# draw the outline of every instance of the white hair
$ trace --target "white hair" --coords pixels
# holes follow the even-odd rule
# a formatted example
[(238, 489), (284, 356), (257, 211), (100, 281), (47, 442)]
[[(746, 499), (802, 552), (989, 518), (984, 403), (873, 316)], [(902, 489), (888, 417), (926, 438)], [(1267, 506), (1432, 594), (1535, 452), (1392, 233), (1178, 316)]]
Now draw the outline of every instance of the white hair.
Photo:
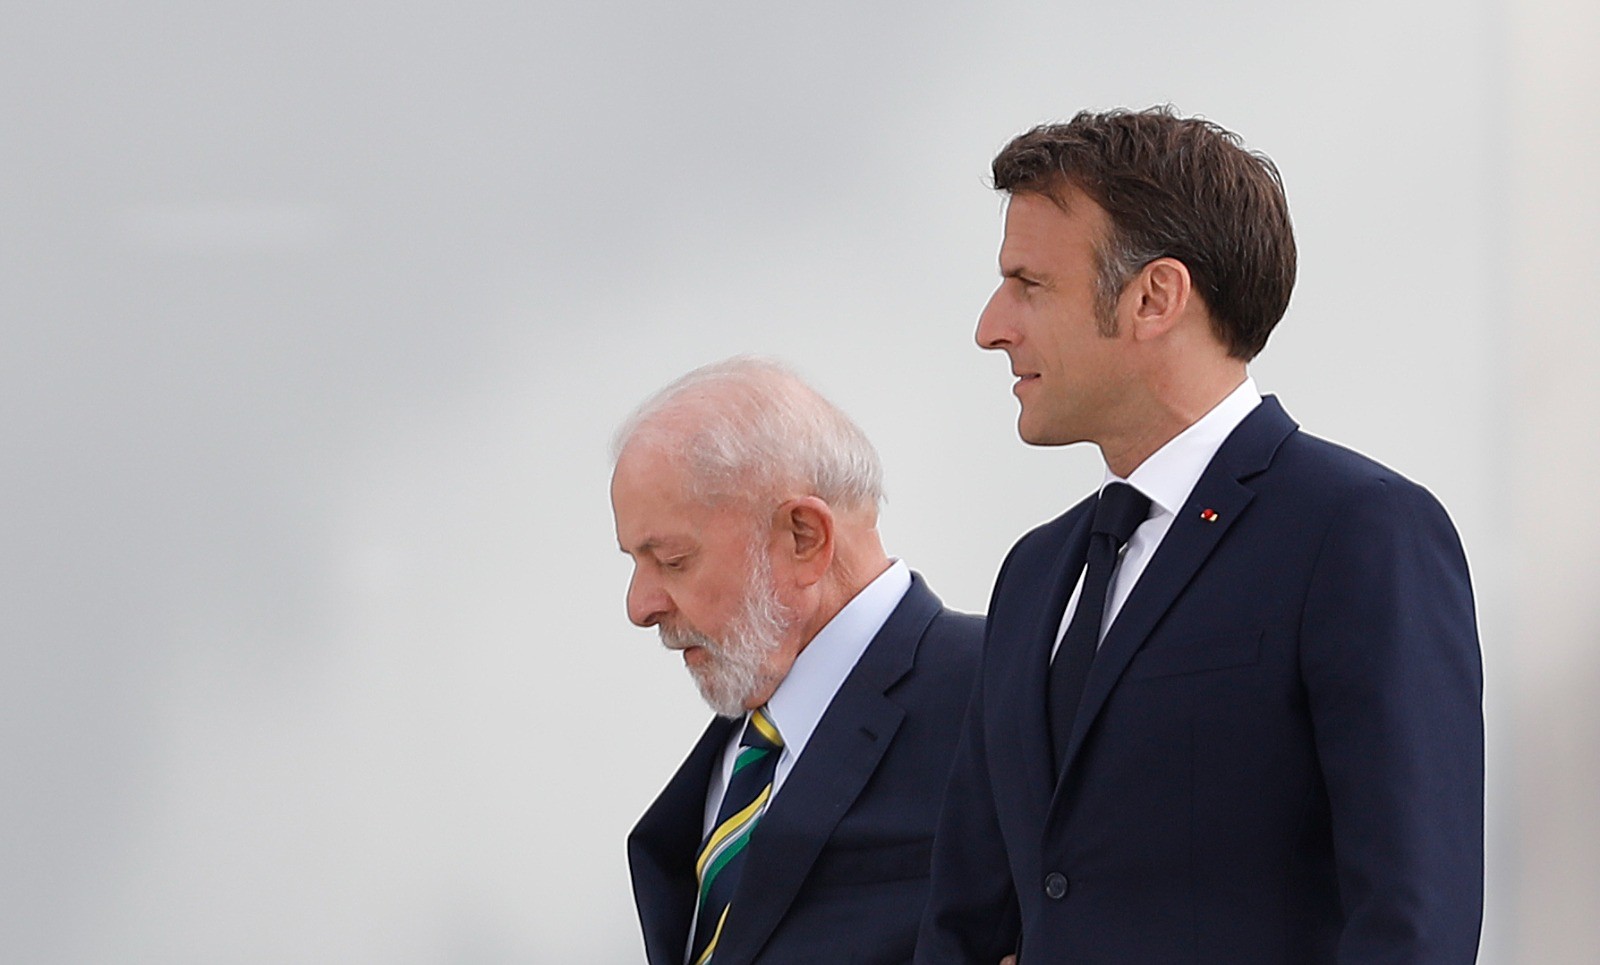
[(612, 445), (613, 464), (633, 442), (651, 442), (668, 448), (685, 466), (692, 490), (704, 500), (771, 495), (786, 487), (797, 487), (835, 507), (849, 509), (880, 508), (883, 498), (882, 468), (877, 452), (859, 426), (780, 362), (755, 356), (738, 356), (690, 371), (646, 400), (618, 429)]

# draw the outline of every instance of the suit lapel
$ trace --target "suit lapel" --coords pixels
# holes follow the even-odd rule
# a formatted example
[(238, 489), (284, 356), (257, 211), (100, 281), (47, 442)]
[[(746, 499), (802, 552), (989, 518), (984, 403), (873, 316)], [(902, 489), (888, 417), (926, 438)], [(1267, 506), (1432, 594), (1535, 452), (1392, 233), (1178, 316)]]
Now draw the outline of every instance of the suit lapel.
[[(1069, 772), (1089, 730), (1126, 667), (1148, 636), (1253, 499), (1254, 492), (1241, 481), (1265, 469), (1282, 441), (1297, 427), (1273, 397), (1267, 395), (1227, 438), (1201, 476), (1103, 640), (1088, 676), (1067, 751), (1063, 773)], [(1212, 521), (1201, 518), (1201, 511), (1209, 509), (1216, 515)]]
[[(1007, 736), (1005, 743), (1015, 747), (1020, 759), (1013, 762), (1026, 777), (1025, 801), (1048, 802), (1056, 784), (1056, 777), (1047, 696), (1051, 659), (1066, 604), (1084, 566), (1093, 515), (1091, 498), (1069, 513), (1062, 523), (1067, 533), (1042, 578), (1024, 591), (1048, 601), (1044, 607), (1025, 607), (1020, 611), (1037, 615), (1037, 622), (1024, 630), (1024, 648), (1012, 665), (998, 692), (1008, 697), (1015, 726), (1015, 737)], [(1073, 512), (1077, 520), (1068, 522)]]
[(920, 577), (913, 574), (913, 584), (843, 683), (751, 838), (745, 864), (717, 956), (732, 961), (752, 961), (783, 918), (836, 826), (863, 790), (904, 719), (904, 710), (884, 693), (911, 669), (920, 639), (942, 606)]
[(707, 792), (712, 772), (740, 721), (717, 717), (710, 723), (692, 751), (628, 837), (628, 856), (649, 965), (681, 965), (686, 954), (697, 889), (694, 865), (702, 837)]

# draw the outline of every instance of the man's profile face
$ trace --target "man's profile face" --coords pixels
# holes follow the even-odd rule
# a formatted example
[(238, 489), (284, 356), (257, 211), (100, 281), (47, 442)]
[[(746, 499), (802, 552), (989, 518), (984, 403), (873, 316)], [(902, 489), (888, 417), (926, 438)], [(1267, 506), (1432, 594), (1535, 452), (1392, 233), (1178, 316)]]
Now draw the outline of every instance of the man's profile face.
[(707, 505), (688, 497), (681, 469), (658, 447), (628, 447), (617, 462), (611, 493), (619, 545), (635, 565), (626, 600), (630, 621), (642, 627), (658, 626), (664, 645), (681, 653), (701, 694), (717, 713), (731, 717), (764, 703), (786, 673), (798, 648), (789, 645), (791, 622), (774, 589), (767, 544), (749, 513), (737, 504)]
[(1096, 299), (1096, 245), (1109, 229), (1109, 218), (1097, 204), (1076, 189), (1065, 189), (1066, 209), (1042, 193), (1015, 194), (1009, 202), (999, 262), (1002, 280), (980, 316), (976, 339), (981, 348), (1005, 350), (1017, 379), (1013, 389), (1021, 405), (1017, 431), (1026, 442), (1039, 445), (1059, 445), (1096, 440), (1116, 416), (1122, 388), (1130, 378), (1124, 337), (1101, 335)]

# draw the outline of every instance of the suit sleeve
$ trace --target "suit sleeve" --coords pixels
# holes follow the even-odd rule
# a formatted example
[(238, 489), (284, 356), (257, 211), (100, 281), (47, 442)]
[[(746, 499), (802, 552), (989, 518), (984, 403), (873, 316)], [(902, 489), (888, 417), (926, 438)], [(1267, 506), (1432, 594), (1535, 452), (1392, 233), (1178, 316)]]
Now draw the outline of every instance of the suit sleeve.
[[(992, 965), (1015, 950), (1020, 931), (1017, 904), (988, 771), (984, 740), (983, 683), (980, 677), (966, 713), (934, 841), (929, 902), (925, 910), (916, 949), (915, 965)], [(990, 652), (986, 641), (985, 660)]]
[(1457, 536), (1442, 507), (1425, 491), (1395, 476), (1368, 481), (1336, 515), (1319, 552), (1304, 609), (1300, 657), (1321, 768), (1327, 789), (1343, 921), (1337, 960), (1341, 963), (1464, 963), (1475, 961), (1481, 922), (1483, 862), (1483, 780), (1482, 670), (1467, 565)]

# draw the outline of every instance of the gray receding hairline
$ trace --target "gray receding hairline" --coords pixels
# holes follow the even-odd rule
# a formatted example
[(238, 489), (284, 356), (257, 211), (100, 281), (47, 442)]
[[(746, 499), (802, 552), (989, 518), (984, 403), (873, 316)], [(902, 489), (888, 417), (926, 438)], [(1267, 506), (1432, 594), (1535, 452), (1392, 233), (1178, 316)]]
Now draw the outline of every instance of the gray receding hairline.
[(610, 448), (613, 467), (631, 443), (659, 445), (684, 467), (693, 494), (705, 500), (772, 495), (794, 486), (840, 509), (880, 508), (884, 498), (881, 461), (874, 447), (858, 425), (784, 364), (768, 357), (740, 355), (697, 368), (670, 383), (643, 402), (617, 429)]

